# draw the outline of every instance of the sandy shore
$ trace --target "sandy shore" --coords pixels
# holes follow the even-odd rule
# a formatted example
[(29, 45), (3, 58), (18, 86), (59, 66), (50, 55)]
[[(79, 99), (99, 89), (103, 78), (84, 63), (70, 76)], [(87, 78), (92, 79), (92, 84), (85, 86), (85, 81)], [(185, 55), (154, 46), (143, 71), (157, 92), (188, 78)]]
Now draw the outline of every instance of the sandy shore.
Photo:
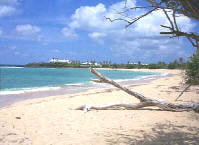
[[(85, 104), (96, 104), (101, 105), (116, 102), (127, 102), (132, 103), (139, 102), (135, 98), (115, 88), (108, 88), (104, 89), (97, 89), (75, 94), (55, 96), (44, 98), (34, 99), (16, 103), (6, 108), (0, 109), (0, 144), (5, 145), (27, 145), (31, 144), (36, 145), (87, 145), (124, 144), (140, 144), (153, 145), (157, 144), (161, 145), (166, 144), (170, 145), (177, 144), (192, 144), (196, 145), (199, 144), (199, 114), (192, 112), (172, 112), (153, 110), (102, 110), (98, 111), (94, 110), (86, 113), (82, 111), (73, 110), (78, 106)], [(152, 82), (139, 85), (134, 85), (128, 86), (132, 89), (149, 97), (163, 99), (173, 102), (183, 88), (182, 81), (183, 73), (179, 70), (133, 70), (136, 71), (142, 71), (163, 72), (172, 74), (172, 75), (154, 80)], [(195, 101), (199, 102), (199, 86), (192, 86), (181, 98), (181, 100), (175, 103), (186, 103), (191, 101)]]

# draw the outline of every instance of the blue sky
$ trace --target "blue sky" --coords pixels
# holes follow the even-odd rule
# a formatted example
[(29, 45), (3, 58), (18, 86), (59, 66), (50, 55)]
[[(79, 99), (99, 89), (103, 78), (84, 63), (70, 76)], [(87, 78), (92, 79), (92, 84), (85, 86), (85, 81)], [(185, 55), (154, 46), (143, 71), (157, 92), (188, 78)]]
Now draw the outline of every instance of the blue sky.
[[(186, 39), (171, 39), (166, 36), (159, 35), (159, 32), (163, 29), (158, 25), (163, 24), (168, 24), (168, 22), (165, 18), (163, 13), (158, 11), (140, 21), (127, 29), (125, 29), (125, 23), (120, 21), (111, 23), (104, 18), (104, 16), (115, 18), (119, 17), (116, 11), (122, 10), (124, 6), (124, 0), (37, 0), (0, 0), (0, 64), (26, 64), (32, 62), (46, 62), (53, 57), (62, 59), (64, 58), (72, 60), (88, 61), (92, 60), (101, 61), (105, 60), (120, 63), (125, 63), (128, 61), (135, 62), (140, 61), (144, 63), (149, 63), (161, 61), (169, 62), (174, 60), (181, 56), (187, 58), (192, 54), (195, 50)], [(177, 20), (181, 28), (187, 31), (196, 31), (197, 23), (183, 16), (177, 19)], [(127, 6), (141, 6), (143, 1), (129, 0)], [(142, 9), (137, 11), (133, 11), (130, 15), (135, 16), (144, 12)]]

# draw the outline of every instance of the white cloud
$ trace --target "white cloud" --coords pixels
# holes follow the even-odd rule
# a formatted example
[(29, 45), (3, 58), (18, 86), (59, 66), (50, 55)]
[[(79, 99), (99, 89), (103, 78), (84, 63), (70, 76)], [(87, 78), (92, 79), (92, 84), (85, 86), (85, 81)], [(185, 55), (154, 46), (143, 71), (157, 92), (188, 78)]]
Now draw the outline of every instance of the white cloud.
[[(110, 15), (112, 13), (108, 11), (104, 4), (100, 3), (98, 5), (94, 6), (83, 6), (77, 9), (76, 9), (75, 13), (71, 16), (71, 21), (68, 25), (68, 26), (62, 29), (62, 33), (66, 36), (65, 37), (73, 38), (74, 36), (77, 37), (77, 35), (74, 30), (77, 29), (81, 29), (92, 32), (93, 34), (93, 31), (103, 31), (113, 29), (118, 29), (116, 28), (121, 27), (120, 25), (121, 21), (120, 23), (112, 23), (106, 20), (104, 16), (108, 14)], [(125, 6), (123, 2), (123, 7)], [(114, 14), (113, 14), (114, 16), (116, 15)], [(112, 9), (111, 10), (112, 12)], [(92, 36), (91, 37), (92, 39)]]
[(105, 14), (106, 10), (105, 6), (104, 5), (100, 3), (100, 5), (99, 3), (96, 7), (88, 6), (83, 6), (77, 9), (73, 15), (72, 16), (72, 22), (69, 24), (70, 28), (74, 29), (77, 28), (83, 27), (88, 28), (92, 27), (96, 28), (97, 26), (97, 28), (105, 24), (101, 17), (102, 16)]
[(13, 14), (17, 11), (16, 8), (12, 7), (13, 6), (0, 5), (0, 18), (5, 16), (9, 16)]
[(17, 9), (17, 7), (19, 4), (18, 0), (0, 0), (0, 19), (2, 17), (9, 16), (15, 14), (19, 12)]
[(136, 0), (124, 0), (120, 2), (118, 2), (110, 6), (109, 9), (111, 11), (116, 11), (120, 12), (129, 8), (135, 7), (136, 5)]
[(88, 36), (92, 39), (101, 44), (104, 44), (103, 38), (106, 37), (106, 33), (96, 32), (92, 32), (94, 33), (89, 33)]
[[(170, 25), (164, 13), (160, 10), (153, 12), (152, 14), (145, 17), (126, 29), (125, 28), (125, 23), (122, 21), (115, 21), (111, 23), (110, 21), (106, 20), (104, 16), (108, 17), (112, 19), (120, 17), (123, 17), (116, 12), (126, 9), (123, 7), (125, 6), (124, 1), (113, 4), (108, 7), (101, 3), (95, 6), (83, 6), (77, 9), (71, 17), (71, 21), (67, 27), (67, 32), (73, 31), (71, 33), (67, 33), (69, 36), (74, 34), (77, 29), (87, 31), (90, 38), (98, 43), (103, 44), (105, 40), (109, 39), (110, 47), (111, 51), (115, 52), (119, 52), (121, 54), (131, 55), (139, 52), (141, 56), (143, 56), (150, 53), (158, 56), (159, 54), (171, 49), (171, 47), (183, 46), (183, 42), (182, 44), (181, 41), (175, 41), (167, 36), (159, 35), (160, 31), (168, 31), (164, 29), (159, 25)], [(184, 31), (191, 31), (194, 26), (190, 19), (184, 16), (176, 17), (180, 28)], [(130, 12), (128, 13), (129, 17), (133, 17), (138, 16), (144, 13), (146, 11), (142, 10), (136, 9), (136, 11)], [(137, 6), (135, 0), (128, 0), (126, 7), (132, 7)], [(165, 53), (165, 55), (170, 55), (175, 52), (171, 50), (169, 53)], [(163, 51), (163, 46), (159, 45), (163, 43), (165, 48)], [(146, 50), (146, 54), (142, 53)]]
[(141, 46), (139, 42), (137, 40), (134, 40), (130, 41), (117, 41), (113, 42), (110, 49), (113, 51), (115, 56), (125, 55), (128, 56), (134, 55), (140, 51), (140, 46)]
[(78, 36), (73, 30), (66, 27), (64, 27), (61, 31), (65, 38), (70, 39), (76, 39)]
[(16, 25), (15, 30), (14, 30), (12, 35), (8, 36), (11, 38), (19, 39), (28, 40), (37, 41), (45, 45), (47, 45), (47, 43), (44, 39), (43, 35), (41, 33), (41, 28), (39, 26), (35, 26), (30, 24), (25, 24), (21, 25)]
[[(157, 10), (159, 11), (154, 11), (152, 14), (145, 17), (135, 23), (135, 27), (134, 30), (138, 35), (142, 35), (149, 36), (159, 35), (159, 32), (165, 31), (169, 31), (166, 29), (161, 27), (160, 25), (164, 25), (168, 26), (170, 25), (169, 22), (165, 16), (164, 12), (161, 10)], [(192, 24), (190, 19), (187, 17), (180, 15), (182, 16), (177, 17), (176, 19), (178, 23), (180, 28), (184, 31), (191, 31), (193, 29), (194, 25), (195, 24)], [(172, 15), (170, 11), (169, 15)]]
[(95, 32), (91, 33), (89, 33), (89, 37), (94, 38), (98, 38), (105, 37), (107, 35), (105, 33)]
[(42, 30), (37, 26), (35, 26), (28, 24), (24, 24), (26, 25), (17, 25), (16, 27), (16, 31), (18, 34), (25, 35), (32, 35), (36, 34)]
[(122, 8), (125, 6), (124, 1), (122, 2), (120, 2), (113, 5), (108, 8), (106, 8), (104, 4), (100, 3), (98, 5), (94, 6), (83, 6), (77, 9), (76, 9), (75, 13), (71, 16), (71, 21), (69, 25), (70, 28), (73, 29), (81, 29), (91, 31), (96, 31), (112, 30), (120, 28), (122, 23), (124, 27), (124, 23), (120, 21), (119, 23), (119, 21), (116, 23), (111, 23), (111, 22), (106, 20), (105, 17), (105, 16), (115, 18), (118, 16), (119, 16), (114, 9), (119, 8), (119, 7)]

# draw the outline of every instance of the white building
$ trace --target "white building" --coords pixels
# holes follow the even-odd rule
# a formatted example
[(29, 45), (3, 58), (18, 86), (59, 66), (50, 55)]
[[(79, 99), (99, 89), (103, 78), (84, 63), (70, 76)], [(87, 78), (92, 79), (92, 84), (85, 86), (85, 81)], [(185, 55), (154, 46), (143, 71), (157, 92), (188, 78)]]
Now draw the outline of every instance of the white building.
[[(134, 63), (131, 62), (127, 64), (131, 64), (138, 65), (138, 63)], [(141, 63), (141, 65), (149, 65), (147, 64)]]
[(94, 66), (101, 67), (102, 65), (96, 62), (95, 61)]
[(81, 66), (92, 66), (101, 67), (101, 64), (100, 64), (96, 62), (95, 63), (89, 62), (88, 61), (86, 62), (81, 63)]
[(131, 62), (127, 64), (132, 64), (137, 65), (139, 63), (134, 63)]
[(66, 59), (62, 59), (52, 58), (52, 60), (51, 58), (49, 62), (52, 63), (58, 63), (56, 62), (62, 63), (66, 63), (70, 64), (72, 62), (70, 60)]
[(87, 61), (87, 62), (80, 63), (83, 65), (92, 65), (92, 63)]

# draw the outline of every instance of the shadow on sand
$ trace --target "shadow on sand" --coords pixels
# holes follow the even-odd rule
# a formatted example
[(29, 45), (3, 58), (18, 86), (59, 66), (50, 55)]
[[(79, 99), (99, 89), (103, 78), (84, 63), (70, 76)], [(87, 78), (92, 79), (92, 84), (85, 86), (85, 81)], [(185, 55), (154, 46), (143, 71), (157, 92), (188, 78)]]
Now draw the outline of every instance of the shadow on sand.
[[(123, 133), (125, 134), (114, 134), (115, 138), (110, 139), (110, 138), (106, 140), (107, 142), (107, 144), (114, 145), (122, 144), (133, 145), (199, 145), (199, 126), (198, 128), (194, 127), (180, 126), (176, 126), (172, 124), (158, 124), (153, 127), (152, 129), (152, 133), (147, 133), (143, 130), (136, 131), (132, 131), (135, 133), (131, 135)], [(137, 132), (138, 134), (142, 134), (143, 137), (141, 137), (135, 134)]]

